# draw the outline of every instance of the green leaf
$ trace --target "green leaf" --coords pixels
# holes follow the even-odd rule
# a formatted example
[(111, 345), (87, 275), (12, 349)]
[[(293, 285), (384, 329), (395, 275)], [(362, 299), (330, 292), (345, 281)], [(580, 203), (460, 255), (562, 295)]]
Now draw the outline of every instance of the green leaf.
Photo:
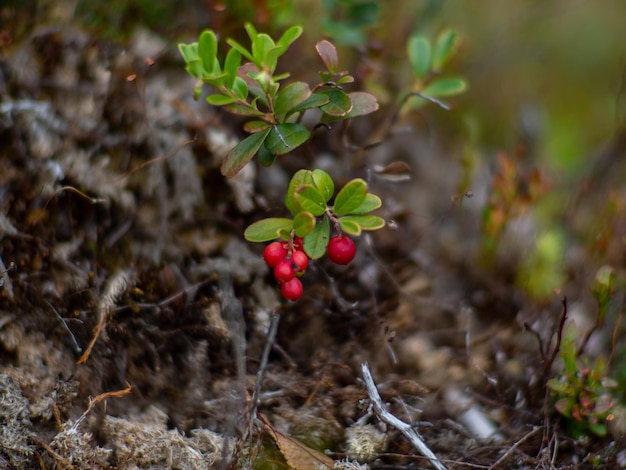
[(311, 91), (308, 84), (304, 82), (293, 82), (288, 85), (278, 93), (274, 102), (274, 113), (277, 115), (282, 115), (287, 113), (291, 109), (305, 102), (311, 95)]
[(380, 229), (385, 226), (385, 221), (380, 217), (372, 215), (350, 215), (339, 218), (340, 224), (341, 222), (352, 223), (357, 224), (361, 230), (371, 231)]
[(230, 38), (226, 40), (227, 42), (231, 47), (232, 48), (237, 50), (242, 56), (247, 57), (245, 58), (254, 64), (255, 60), (251, 53), (243, 46), (236, 41)]
[(277, 43), (282, 49), (283, 47), (283, 52), (287, 50), (290, 45), (301, 35), (303, 31), (302, 27), (298, 25), (294, 25), (285, 31)]
[(309, 98), (300, 104), (289, 110), (287, 117), (292, 114), (314, 108), (318, 108), (330, 102), (330, 98), (326, 95), (318, 93), (312, 93)]
[(242, 104), (237, 102), (226, 106), (225, 109), (234, 114), (247, 116), (252, 117), (256, 117), (263, 118), (266, 114), (262, 112), (257, 109), (252, 108), (247, 104)]
[(337, 88), (331, 88), (331, 89), (320, 91), (319, 94), (326, 95), (329, 99), (328, 103), (319, 107), (323, 112), (331, 116), (344, 116), (352, 110), (352, 103), (348, 94)]
[(331, 116), (327, 115), (323, 117), (322, 122), (331, 122), (344, 119), (352, 118), (372, 113), (379, 109), (379, 105), (374, 95), (364, 92), (353, 92), (348, 95), (352, 104), (352, 109), (346, 114), (342, 116)]
[(225, 84), (227, 88), (232, 89), (234, 86), (237, 75), (238, 70), (241, 63), (242, 54), (235, 49), (231, 49), (228, 53), (225, 59), (224, 66), (224, 71), (226, 75), (226, 80)]
[(298, 202), (295, 198), (295, 193), (298, 188), (304, 185), (313, 185), (314, 181), (310, 170), (301, 169), (296, 172), (291, 179), (285, 199), (285, 205), (294, 216), (302, 210)]
[(211, 94), (213, 95), (208, 95), (206, 99), (207, 103), (212, 105), (219, 106), (231, 104), (239, 100), (238, 98), (220, 94)]
[(221, 166), (221, 172), (223, 176), (230, 177), (235, 176), (249, 161), (256, 153), (265, 140), (271, 130), (269, 128), (265, 131), (256, 133), (251, 135), (236, 145), (228, 154)]
[(296, 236), (304, 238), (313, 230), (316, 224), (316, 219), (312, 213), (306, 211), (302, 211), (295, 216), (293, 220), (293, 227)]
[(178, 46), (179, 50), (184, 59), (186, 63), (196, 60), (199, 60), (198, 51), (198, 43), (196, 42), (191, 44), (179, 43)]
[(280, 237), (279, 232), (284, 230), (291, 231), (293, 227), (293, 222), (291, 219), (283, 218), (267, 218), (256, 222), (247, 227), (244, 233), (245, 239), (252, 242), (266, 242)]
[(269, 134), (265, 145), (270, 152), (276, 155), (282, 155), (287, 153), (301, 145), (309, 139), (311, 133), (303, 125), (295, 123), (285, 123), (272, 127)]
[(431, 63), (431, 47), (428, 39), (422, 36), (413, 36), (407, 43), (407, 52), (413, 71), (417, 78), (421, 80), (425, 78), (430, 69)]
[(198, 54), (198, 42), (190, 44), (179, 43), (178, 47), (180, 52), (184, 59), (186, 63), (186, 69), (189, 74), (196, 78), (201, 78), (205, 72), (199, 57)]
[(319, 216), (323, 215), (326, 209), (326, 202), (321, 192), (312, 185), (303, 185), (296, 189), (294, 196), (296, 201), (302, 210), (310, 212), (315, 216)]
[(214, 32), (210, 30), (205, 30), (200, 35), (198, 43), (198, 54), (205, 70), (211, 74), (213, 73), (217, 59), (217, 38)]
[(275, 161), (277, 156), (268, 151), (265, 145), (261, 145), (258, 151), (258, 159), (260, 164), (266, 167), (271, 166)]
[(357, 207), (350, 211), (351, 214), (364, 214), (372, 211), (380, 207), (381, 207), (382, 203), (381, 198), (374, 194), (367, 193), (362, 203)]
[(465, 92), (467, 89), (467, 83), (464, 79), (455, 77), (445, 78), (436, 80), (431, 83), (421, 91), (424, 95), (436, 98), (453, 96)]
[(332, 73), (336, 73), (338, 64), (338, 57), (336, 48), (333, 44), (326, 40), (322, 40), (317, 43), (315, 47), (318, 53), (325, 65), (328, 71)]
[(361, 229), (360, 225), (355, 222), (342, 219), (344, 218), (339, 218), (338, 220), (341, 227), (342, 231), (349, 235), (358, 236), (361, 234)]
[(441, 70), (454, 53), (454, 48), (456, 43), (457, 33), (452, 30), (444, 30), (439, 35), (436, 41), (433, 59), (433, 70)]
[(267, 122), (258, 120), (252, 120), (254, 121), (249, 121), (244, 124), (244, 130), (249, 133), (254, 133), (262, 131), (267, 130), (270, 126)]
[(269, 51), (276, 47), (274, 42), (270, 36), (264, 33), (258, 33), (252, 40), (252, 47), (251, 51), (255, 60), (255, 64), (261, 69), (263, 64), (273, 71), (267, 62), (267, 55)]
[(241, 101), (246, 101), (248, 94), (248, 86), (244, 79), (240, 77), (235, 77), (234, 84), (233, 82), (232, 89)]
[(313, 170), (312, 175), (315, 187), (320, 191), (324, 198), (326, 204), (332, 197), (334, 193), (334, 183), (331, 177), (324, 171), (320, 169), (315, 169), (317, 170)]
[(322, 221), (318, 223), (310, 234), (304, 238), (304, 250), (311, 259), (320, 259), (326, 252), (330, 236), (330, 226), (328, 218), (324, 217)]
[(336, 215), (350, 214), (349, 213), (361, 206), (367, 195), (367, 183), (362, 179), (358, 178), (350, 181), (340, 190), (336, 197), (333, 210)]

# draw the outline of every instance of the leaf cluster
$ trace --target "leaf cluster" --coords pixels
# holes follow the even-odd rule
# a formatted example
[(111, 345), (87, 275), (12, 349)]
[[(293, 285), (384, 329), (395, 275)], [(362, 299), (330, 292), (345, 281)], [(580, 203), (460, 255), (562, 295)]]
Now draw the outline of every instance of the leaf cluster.
[(384, 227), (385, 223), (381, 217), (369, 214), (382, 205), (381, 199), (368, 191), (367, 183), (359, 178), (347, 182), (338, 192), (334, 199), (335, 185), (331, 177), (321, 169), (307, 170), (302, 169), (295, 173), (290, 182), (285, 200), (285, 204), (293, 218), (269, 218), (258, 221), (249, 226), (244, 233), (246, 240), (254, 242), (264, 242), (279, 238), (289, 240), (294, 236), (304, 238), (304, 250), (310, 258), (317, 259), (325, 255), (330, 236), (331, 227), (337, 231), (357, 236), (364, 230), (376, 230)]
[(407, 40), (407, 54), (414, 78), (412, 92), (406, 97), (406, 104), (409, 109), (416, 109), (429, 102), (434, 102), (448, 110), (448, 106), (439, 99), (454, 96), (465, 92), (468, 86), (466, 80), (460, 77), (450, 76), (442, 76), (443, 70), (457, 52), (458, 47), (457, 32), (448, 29), (441, 32), (433, 43), (424, 35), (416, 35)]
[(337, 52), (333, 44), (325, 40), (317, 43), (316, 49), (326, 68), (320, 74), (321, 82), (312, 88), (306, 82), (294, 81), (283, 87), (280, 82), (290, 77), (290, 73), (276, 74), (278, 60), (302, 33), (301, 26), (290, 27), (276, 42), (267, 34), (258, 32), (249, 22), (245, 27), (251, 43), (249, 50), (232, 38), (226, 41), (230, 48), (222, 63), (218, 56), (218, 41), (215, 32), (206, 29), (200, 36), (198, 42), (178, 45), (185, 62), (187, 72), (198, 80), (193, 92), (196, 99), (201, 97), (203, 85), (208, 85), (218, 92), (207, 95), (208, 104), (225, 107), (226, 111), (251, 118), (244, 126), (244, 130), (250, 134), (228, 153), (221, 167), (222, 175), (229, 177), (235, 176), (257, 153), (261, 164), (269, 167), (278, 156), (286, 154), (310, 140), (312, 131), (299, 122), (306, 110), (317, 109), (322, 112), (320, 122), (324, 124), (368, 114), (378, 109), (378, 104), (374, 96), (363, 92), (346, 93), (341, 86), (354, 81), (353, 77), (339, 70)]
[(603, 357), (599, 357), (591, 364), (587, 357), (579, 358), (579, 350), (576, 346), (576, 332), (575, 327), (572, 323), (566, 330), (560, 352), (564, 365), (564, 371), (560, 377), (551, 379), (546, 383), (556, 401), (554, 405), (557, 411), (566, 418), (569, 432), (573, 437), (578, 438), (593, 434), (599, 436), (606, 436), (608, 432), (607, 421), (616, 406), (612, 391), (617, 386), (616, 382), (607, 376), (607, 364)]

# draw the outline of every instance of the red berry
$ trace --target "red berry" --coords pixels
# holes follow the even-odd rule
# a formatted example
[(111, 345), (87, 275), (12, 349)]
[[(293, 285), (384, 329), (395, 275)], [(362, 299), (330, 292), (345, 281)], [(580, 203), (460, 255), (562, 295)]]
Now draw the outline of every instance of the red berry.
[(297, 272), (304, 272), (308, 265), (309, 258), (304, 251), (296, 250), (291, 254), (291, 259), (296, 268)]
[(346, 265), (353, 259), (356, 253), (356, 244), (348, 237), (340, 234), (330, 239), (327, 250), (330, 260), (339, 265)]
[(284, 298), (291, 301), (295, 301), (299, 299), (303, 292), (303, 287), (301, 282), (298, 278), (294, 278), (284, 283), (281, 288), (281, 292)]
[(293, 266), (291, 260), (283, 259), (276, 264), (274, 271), (274, 275), (279, 283), (283, 283), (292, 280), (295, 276), (295, 271)]
[(293, 248), (296, 250), (303, 250), (303, 245), (304, 243), (303, 238), (299, 237), (296, 237), (293, 241)]
[(282, 242), (273, 242), (266, 246), (264, 253), (264, 257), (265, 261), (270, 267), (274, 267), (282, 260), (287, 256), (287, 250), (283, 246)]

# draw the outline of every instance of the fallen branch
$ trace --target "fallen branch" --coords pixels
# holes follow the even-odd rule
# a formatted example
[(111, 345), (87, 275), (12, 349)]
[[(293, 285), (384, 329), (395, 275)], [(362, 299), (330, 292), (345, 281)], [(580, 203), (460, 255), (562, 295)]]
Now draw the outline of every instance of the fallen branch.
[(367, 362), (361, 363), (361, 368), (364, 380), (373, 409), (378, 418), (399, 431), (416, 447), (421, 454), (426, 457), (435, 468), (439, 470), (447, 470), (447, 468), (435, 455), (427, 446), (419, 434), (410, 424), (406, 423), (395, 416), (390, 412), (386, 408), (377, 389), (368, 366)]

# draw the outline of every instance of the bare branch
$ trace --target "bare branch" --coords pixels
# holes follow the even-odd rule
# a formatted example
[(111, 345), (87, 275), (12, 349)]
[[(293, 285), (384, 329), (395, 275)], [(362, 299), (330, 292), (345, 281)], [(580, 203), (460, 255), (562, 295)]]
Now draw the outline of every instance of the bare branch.
[(435, 455), (428, 447), (423, 440), (418, 432), (409, 424), (402, 421), (387, 410), (377, 389), (368, 366), (367, 362), (361, 363), (361, 368), (366, 387), (375, 413), (381, 420), (400, 431), (418, 450), (424, 456), (429, 460), (433, 467), (439, 470), (447, 470), (447, 468)]

